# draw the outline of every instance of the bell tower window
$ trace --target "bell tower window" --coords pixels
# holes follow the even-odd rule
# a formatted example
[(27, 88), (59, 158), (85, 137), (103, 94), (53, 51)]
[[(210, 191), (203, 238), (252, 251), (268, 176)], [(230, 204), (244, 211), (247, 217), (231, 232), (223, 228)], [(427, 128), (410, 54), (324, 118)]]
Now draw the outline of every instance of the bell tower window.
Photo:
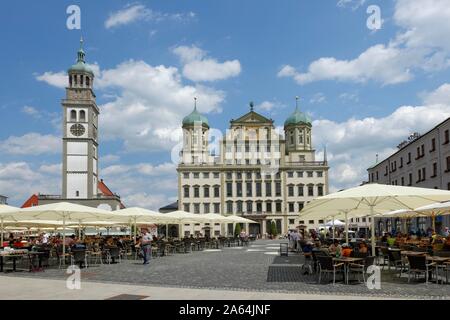
[(84, 80), (84, 76), (82, 75), (80, 75), (80, 85), (82, 86), (84, 81), (82, 80)]
[(69, 78), (69, 86), (72, 87), (72, 75), (70, 75)]
[(88, 77), (86, 77), (86, 86), (89, 87), (90, 85), (90, 78)]
[(85, 112), (86, 111), (82, 110), (80, 112), (80, 120), (81, 122), (85, 122), (86, 120)]
[(76, 111), (75, 110), (71, 110), (70, 115), (70, 120), (72, 121), (76, 121), (77, 115)]
[(75, 85), (77, 85), (77, 75), (75, 75), (73, 76), (74, 84)]

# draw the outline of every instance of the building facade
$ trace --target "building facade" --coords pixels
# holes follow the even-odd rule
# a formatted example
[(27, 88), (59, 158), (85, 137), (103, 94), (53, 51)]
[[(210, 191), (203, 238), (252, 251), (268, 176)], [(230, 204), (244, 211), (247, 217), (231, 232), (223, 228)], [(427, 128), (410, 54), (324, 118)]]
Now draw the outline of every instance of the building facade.
[[(398, 151), (393, 154), (389, 157), (378, 163), (368, 169), (368, 176), (369, 182), (384, 184), (429, 188), (446, 190), (450, 190), (450, 118), (448, 118), (429, 131), (422, 135), (417, 133), (413, 134), (409, 137), (408, 141), (404, 141), (398, 145)], [(377, 225), (378, 230), (391, 231), (401, 229), (402, 221), (399, 219), (378, 219)], [(417, 218), (407, 221), (407, 226), (414, 230), (427, 230), (431, 225), (430, 219), (426, 218)], [(450, 218), (448, 217), (438, 217), (436, 221), (436, 228), (438, 232), (444, 226), (450, 226)]]
[(0, 196), (0, 204), (2, 204), (6, 205), (7, 203), (7, 199), (8, 197), (1, 195)]
[(23, 206), (39, 205), (57, 202), (66, 201), (109, 210), (117, 210), (124, 207), (118, 195), (112, 192), (101, 179), (99, 181), (98, 162), (99, 158), (98, 153), (99, 146), (98, 135), (98, 125), (99, 109), (96, 103), (96, 97), (93, 90), (94, 80), (94, 74), (85, 61), (85, 53), (82, 48), (83, 40), (77, 54), (77, 62), (68, 71), (68, 85), (66, 89), (66, 97), (62, 101), (62, 129), (63, 134), (62, 141), (63, 146), (62, 161), (62, 195), (45, 195), (41, 194), (33, 195), (25, 202)]
[[(183, 119), (183, 148), (180, 154), (180, 162), (177, 168), (178, 174), (178, 209), (194, 213), (213, 213), (225, 215), (237, 214), (258, 222), (248, 226), (248, 233), (256, 235), (267, 234), (272, 220), (276, 225), (279, 234), (285, 234), (290, 229), (298, 228), (300, 224), (307, 228), (316, 227), (321, 221), (300, 221), (298, 214), (306, 202), (314, 198), (328, 193), (328, 168), (325, 151), (324, 160), (316, 161), (313, 147), (311, 119), (297, 108), (284, 123), (284, 134), (278, 134), (273, 121), (254, 111), (252, 102), (249, 112), (237, 119), (230, 121), (230, 128), (223, 136), (210, 128), (207, 118), (200, 114), (195, 107), (193, 112)], [(230, 226), (225, 230), (220, 230), (220, 225), (205, 226), (197, 225), (184, 225), (183, 231), (184, 235), (196, 233), (208, 233), (212, 236), (231, 233)]]

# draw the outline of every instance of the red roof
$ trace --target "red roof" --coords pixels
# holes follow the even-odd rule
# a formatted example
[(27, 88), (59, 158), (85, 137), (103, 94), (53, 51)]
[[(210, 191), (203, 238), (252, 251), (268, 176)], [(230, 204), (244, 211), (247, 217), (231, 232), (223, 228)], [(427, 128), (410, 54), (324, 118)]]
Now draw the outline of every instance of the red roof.
[(21, 208), (25, 208), (29, 207), (36, 206), (39, 204), (39, 200), (37, 195), (35, 194), (33, 194), (29, 199), (25, 201), (25, 202), (21, 207)]
[(99, 182), (98, 180), (98, 188), (101, 193), (106, 196), (114, 196), (113, 192), (109, 189), (103, 181), (103, 179), (102, 178)]

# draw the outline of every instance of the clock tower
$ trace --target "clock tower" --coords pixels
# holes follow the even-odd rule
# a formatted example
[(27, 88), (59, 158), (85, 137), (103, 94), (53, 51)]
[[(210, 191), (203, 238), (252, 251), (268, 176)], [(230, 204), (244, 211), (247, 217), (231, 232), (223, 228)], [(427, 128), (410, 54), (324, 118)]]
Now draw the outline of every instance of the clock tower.
[(68, 87), (66, 87), (66, 98), (62, 100), (63, 114), (62, 120), (63, 124), (63, 128), (62, 195), (63, 199), (93, 199), (98, 198), (98, 121), (99, 109), (96, 104), (96, 97), (93, 91), (94, 73), (85, 63), (85, 53), (83, 50), (83, 41), (81, 38), (80, 43), (80, 48), (77, 54), (77, 62), (68, 71)]

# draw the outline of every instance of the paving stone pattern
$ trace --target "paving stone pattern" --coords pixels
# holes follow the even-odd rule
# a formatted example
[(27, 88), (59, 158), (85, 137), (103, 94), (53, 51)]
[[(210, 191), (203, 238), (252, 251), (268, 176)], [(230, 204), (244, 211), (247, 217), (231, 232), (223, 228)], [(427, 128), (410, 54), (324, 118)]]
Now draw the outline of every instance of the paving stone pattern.
[[(317, 284), (317, 276), (311, 275), (305, 275), (302, 271), (303, 257), (294, 253), (286, 257), (277, 256), (274, 248), (279, 246), (280, 241), (270, 240), (259, 240), (242, 249), (230, 248), (224, 248), (219, 251), (207, 251), (184, 254), (178, 254), (152, 259), (150, 265), (144, 266), (140, 261), (124, 260), (120, 264), (93, 266), (82, 270), (82, 281), (146, 285), (172, 287), (222, 289), (229, 289), (247, 291), (295, 292), (300, 293), (344, 295), (357, 295), (408, 298), (441, 299), (450, 299), (450, 284), (444, 285), (439, 285), (432, 283), (426, 284), (422, 281), (413, 281), (407, 284), (407, 277), (397, 278), (394, 274), (383, 270), (382, 277), (381, 290), (369, 290), (365, 285), (355, 281), (348, 285), (338, 282), (334, 285), (330, 282), (325, 281), (321, 284)], [(66, 270), (52, 267), (42, 272), (29, 273), (25, 272), (11, 273), (5, 274), (13, 277), (29, 277), (63, 279), (67, 278)], [(260, 251), (246, 251), (256, 249)]]

